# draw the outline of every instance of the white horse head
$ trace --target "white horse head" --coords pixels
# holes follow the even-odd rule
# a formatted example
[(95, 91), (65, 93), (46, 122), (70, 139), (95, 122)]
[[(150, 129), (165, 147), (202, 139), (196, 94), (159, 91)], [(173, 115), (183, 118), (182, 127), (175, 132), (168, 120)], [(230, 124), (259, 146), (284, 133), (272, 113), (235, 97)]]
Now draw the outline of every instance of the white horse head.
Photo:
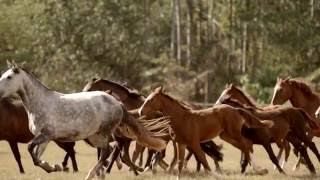
[(0, 98), (8, 97), (9, 96), (16, 93), (23, 88), (23, 80), (25, 76), (25, 72), (21, 70), (21, 68), (14, 64), (11, 68), (10, 66), (9, 69), (5, 72), (2, 75), (0, 79)]

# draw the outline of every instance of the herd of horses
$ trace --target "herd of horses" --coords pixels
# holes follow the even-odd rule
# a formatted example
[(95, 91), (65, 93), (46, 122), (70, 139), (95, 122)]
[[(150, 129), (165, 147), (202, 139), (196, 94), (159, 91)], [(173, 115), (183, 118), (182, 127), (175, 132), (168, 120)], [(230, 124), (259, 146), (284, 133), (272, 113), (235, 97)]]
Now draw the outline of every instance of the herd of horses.
[[(164, 92), (162, 87), (158, 87), (147, 97), (125, 85), (99, 78), (92, 79), (85, 86), (82, 92), (69, 94), (64, 94), (51, 90), (44, 85), (31, 73), (14, 63), (9, 63), (9, 69), (0, 76), (0, 139), (8, 142), (19, 167), (20, 173), (24, 172), (17, 143), (29, 143), (28, 149), (35, 166), (39, 166), (47, 172), (68, 171), (68, 160), (71, 158), (74, 173), (78, 171), (75, 153), (75, 141), (83, 140), (91, 146), (97, 149), (98, 163), (90, 170), (86, 179), (91, 179), (96, 176), (103, 177), (105, 173), (110, 173), (115, 161), (120, 169), (123, 161), (136, 175), (149, 169), (155, 170), (157, 165), (171, 173), (178, 163), (178, 177), (193, 154), (197, 162), (197, 171), (203, 166), (205, 172), (209, 173), (211, 169), (206, 159), (206, 154), (214, 160), (216, 172), (222, 173), (219, 162), (223, 160), (222, 147), (211, 140), (217, 136), (241, 151), (241, 173), (246, 173), (246, 166), (250, 163), (256, 173), (262, 175), (268, 173), (267, 169), (259, 165), (254, 156), (253, 144), (262, 145), (272, 162), (280, 173), (285, 173), (283, 168), (289, 157), (292, 145), (294, 149), (294, 154), (299, 157), (295, 169), (304, 163), (311, 173), (315, 175), (316, 171), (306, 149), (311, 150), (320, 162), (320, 155), (316, 146), (312, 140), (314, 136), (320, 136), (320, 125), (317, 119), (320, 114), (320, 97), (305, 83), (299, 80), (291, 78), (282, 79), (278, 78), (274, 90), (271, 105), (264, 107), (258, 107), (252, 99), (238, 87), (232, 84), (228, 85), (216, 102), (212, 107), (204, 108), (191, 103), (179, 100)], [(51, 140), (66, 152), (62, 165), (51, 165), (40, 158)], [(165, 160), (166, 146), (170, 141), (173, 146), (173, 159), (169, 165)], [(129, 153), (130, 143), (136, 140), (136, 145), (131, 159)], [(280, 148), (277, 157), (271, 146), (273, 142)], [(148, 156), (143, 168), (143, 152), (148, 149)], [(292, 102), (292, 106), (282, 105), (288, 101)], [(111, 147), (110, 141), (116, 142)], [(188, 154), (184, 156), (187, 148)], [(284, 151), (285, 157), (281, 158)], [(135, 163), (139, 159), (138, 165)]]

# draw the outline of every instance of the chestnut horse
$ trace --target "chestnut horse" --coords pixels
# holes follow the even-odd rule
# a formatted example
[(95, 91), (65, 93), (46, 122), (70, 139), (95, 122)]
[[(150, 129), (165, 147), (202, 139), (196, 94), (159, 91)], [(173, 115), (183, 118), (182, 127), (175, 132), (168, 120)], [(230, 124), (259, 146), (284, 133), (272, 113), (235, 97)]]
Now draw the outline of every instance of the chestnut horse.
[[(284, 138), (285, 139), (292, 143), (294, 146), (306, 159), (309, 170), (313, 173), (315, 173), (315, 169), (306, 152), (305, 148), (302, 148), (301, 143), (304, 143), (315, 153), (319, 160), (320, 156), (317, 149), (314, 144), (306, 135), (307, 130), (306, 125), (313, 128), (317, 128), (314, 123), (312, 118), (305, 112), (301, 109), (288, 107), (282, 107), (275, 108), (268, 110), (260, 110), (255, 107), (257, 106), (251, 106), (249, 108), (248, 104), (253, 104), (243, 91), (235, 86), (231, 84), (222, 94), (218, 100), (218, 102), (225, 103), (237, 107), (245, 108), (250, 111), (259, 118), (272, 120), (274, 122), (274, 126), (270, 128), (258, 129), (251, 130), (251, 133), (244, 133), (254, 135), (247, 138), (254, 140), (253, 142), (263, 145), (267, 151), (270, 157), (281, 173), (279, 167), (278, 162), (271, 148), (270, 143), (274, 142), (280, 147), (282, 147)], [(259, 139), (255, 142), (254, 139)]]
[(278, 78), (275, 86), (274, 89), (273, 98), (272, 96), (271, 104), (275, 105), (279, 105), (283, 104), (287, 101), (290, 101), (291, 105), (295, 107), (304, 109), (309, 115), (315, 118), (315, 113), (318, 108), (320, 105), (320, 97), (305, 83), (301, 81), (296, 79), (288, 78), (284, 79)]
[(200, 146), (200, 142), (204, 142), (213, 138), (219, 135), (222, 139), (236, 147), (245, 153), (246, 158), (251, 161), (255, 171), (260, 174), (264, 174), (268, 171), (257, 166), (257, 164), (252, 161), (253, 154), (252, 142), (242, 136), (241, 131), (243, 125), (253, 128), (269, 127), (272, 126), (272, 122), (268, 121), (260, 121), (245, 110), (227, 105), (218, 105), (212, 108), (200, 110), (193, 110), (185, 106), (185, 103), (183, 103), (162, 92), (162, 87), (158, 87), (154, 92), (149, 95), (139, 111), (140, 115), (147, 114), (154, 111), (160, 111), (171, 118), (170, 124), (175, 134), (175, 139), (178, 144), (178, 148), (179, 168), (178, 175), (180, 175), (184, 162), (185, 149), (188, 145), (192, 150), (198, 159), (203, 165), (207, 174), (210, 170), (211, 171), (207, 161), (205, 155)]
[[(6, 140), (9, 144), (12, 152), (17, 163), (19, 167), (20, 173), (24, 173), (24, 169), (21, 162), (21, 158), (18, 146), (18, 143), (27, 143), (31, 141), (34, 136), (29, 129), (28, 121), (28, 117), (25, 109), (21, 101), (15, 100), (8, 98), (4, 98), (0, 100), (0, 140)], [(77, 164), (75, 156), (75, 152), (74, 148), (75, 144), (74, 142), (63, 142), (65, 143), (55, 141), (58, 146), (63, 149), (67, 153), (65, 157), (71, 157), (74, 172), (77, 172), (78, 170)], [(68, 170), (67, 165), (67, 159), (65, 158), (62, 164), (64, 170)]]
[[(319, 95), (310, 88), (309, 85), (301, 80), (295, 79), (289, 77), (285, 79), (279, 78), (278, 78), (275, 86), (274, 89), (273, 98), (272, 96), (271, 104), (276, 105), (284, 104), (286, 101), (290, 101), (291, 105), (295, 107), (304, 109), (311, 117), (315, 118), (315, 113), (318, 108), (320, 105), (320, 99)], [(299, 167), (301, 160), (302, 159), (299, 159), (294, 168), (295, 169)], [(318, 136), (319, 136), (319, 133), (314, 133), (309, 135), (311, 139), (313, 135)]]
[[(122, 102), (128, 110), (131, 110), (130, 113), (133, 113), (137, 119), (138, 114), (136, 110), (142, 105), (145, 100), (144, 96), (128, 87), (112, 81), (104, 79), (98, 78), (94, 78), (84, 87), (83, 91), (93, 91), (97, 90), (102, 91), (110, 90), (115, 97)], [(220, 152), (221, 147), (217, 145), (212, 141), (208, 142), (201, 143), (201, 146), (207, 155), (214, 159), (217, 169), (219, 169), (218, 161), (222, 161), (222, 155)], [(132, 161), (134, 163), (138, 156), (140, 152), (142, 152), (140, 156), (140, 163), (142, 163), (142, 155), (144, 148), (140, 145), (136, 143), (136, 148), (133, 154)], [(150, 161), (151, 163), (152, 156), (155, 152), (151, 150), (148, 155), (147, 161), (145, 167), (150, 166)], [(151, 112), (151, 116), (147, 116), (147, 119), (157, 118), (159, 117), (152, 116)], [(191, 104), (187, 104), (194, 108), (198, 108)], [(171, 165), (175, 164), (175, 156)], [(168, 140), (169, 136), (164, 139)], [(124, 146), (129, 148), (129, 145)], [(125, 148), (125, 151), (128, 151), (127, 148)], [(200, 163), (198, 161), (198, 168)]]

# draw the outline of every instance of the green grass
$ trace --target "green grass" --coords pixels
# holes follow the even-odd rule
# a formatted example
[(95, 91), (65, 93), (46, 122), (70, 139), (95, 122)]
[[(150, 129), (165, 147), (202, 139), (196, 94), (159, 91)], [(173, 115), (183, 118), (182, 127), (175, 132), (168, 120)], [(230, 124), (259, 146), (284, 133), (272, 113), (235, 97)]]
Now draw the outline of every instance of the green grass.
[[(310, 176), (309, 171), (303, 166), (298, 170), (294, 172), (291, 170), (297, 159), (292, 153), (288, 162), (285, 166), (286, 175), (279, 174), (276, 170), (273, 169), (273, 165), (262, 148), (258, 146), (254, 146), (255, 155), (258, 162), (269, 170), (268, 174), (264, 176), (255, 175), (251, 167), (249, 166), (246, 175), (240, 175), (240, 165), (239, 167), (240, 151), (217, 138), (216, 142), (223, 143), (224, 148), (221, 150), (224, 154), (224, 161), (220, 164), (223, 170), (223, 174), (218, 176), (212, 175), (214, 174), (207, 175), (202, 171), (199, 173), (195, 172), (195, 162), (193, 158), (189, 163), (189, 168), (183, 171), (182, 179), (202, 179), (204, 180), (217, 178), (220, 179), (260, 179), (264, 180), (277, 179), (320, 179), (320, 175)], [(0, 143), (0, 179), (3, 180), (9, 179), (34, 180), (65, 180), (84, 179), (86, 176), (89, 169), (93, 167), (96, 162), (96, 151), (83, 142), (78, 142), (76, 146), (77, 155), (76, 156), (80, 172), (76, 173), (68, 172), (70, 173), (61, 172), (48, 174), (41, 169), (34, 166), (27, 150), (27, 145), (23, 144), (19, 145), (26, 174), (20, 176), (17, 165), (10, 150), (9, 146), (6, 142), (2, 141)], [(130, 173), (125, 165), (122, 170), (118, 170), (115, 165), (110, 175), (106, 175), (106, 179), (133, 180), (151, 179), (160, 180), (176, 179), (176, 176), (168, 174), (161, 169), (158, 169), (157, 174), (153, 175), (150, 171), (135, 177), (131, 171)], [(50, 143), (42, 159), (52, 163), (61, 163), (65, 154), (62, 150), (57, 147), (54, 143)], [(316, 168), (318, 173), (320, 173), (319, 163), (313, 154), (309, 152), (309, 154)], [(167, 152), (166, 162), (170, 162), (172, 157), (172, 150), (170, 146)], [(213, 170), (215, 168), (211, 159), (208, 159)], [(275, 152), (278, 153), (278, 148), (274, 147)], [(320, 141), (317, 141), (317, 144), (320, 148)], [(133, 142), (131, 149), (135, 146)], [(71, 168), (71, 163), (69, 163), (69, 167)]]

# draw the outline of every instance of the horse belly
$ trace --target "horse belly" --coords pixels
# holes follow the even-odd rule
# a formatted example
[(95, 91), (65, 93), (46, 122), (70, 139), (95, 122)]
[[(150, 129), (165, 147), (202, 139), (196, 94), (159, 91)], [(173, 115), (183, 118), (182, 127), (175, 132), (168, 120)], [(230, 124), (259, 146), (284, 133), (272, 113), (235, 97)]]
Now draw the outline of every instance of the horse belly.
[(101, 121), (96, 119), (91, 119), (93, 120), (74, 121), (73, 123), (65, 124), (65, 128), (56, 128), (55, 131), (56, 139), (60, 141), (76, 141), (86, 139), (86, 138), (95, 134), (99, 131), (99, 127), (101, 126)]

